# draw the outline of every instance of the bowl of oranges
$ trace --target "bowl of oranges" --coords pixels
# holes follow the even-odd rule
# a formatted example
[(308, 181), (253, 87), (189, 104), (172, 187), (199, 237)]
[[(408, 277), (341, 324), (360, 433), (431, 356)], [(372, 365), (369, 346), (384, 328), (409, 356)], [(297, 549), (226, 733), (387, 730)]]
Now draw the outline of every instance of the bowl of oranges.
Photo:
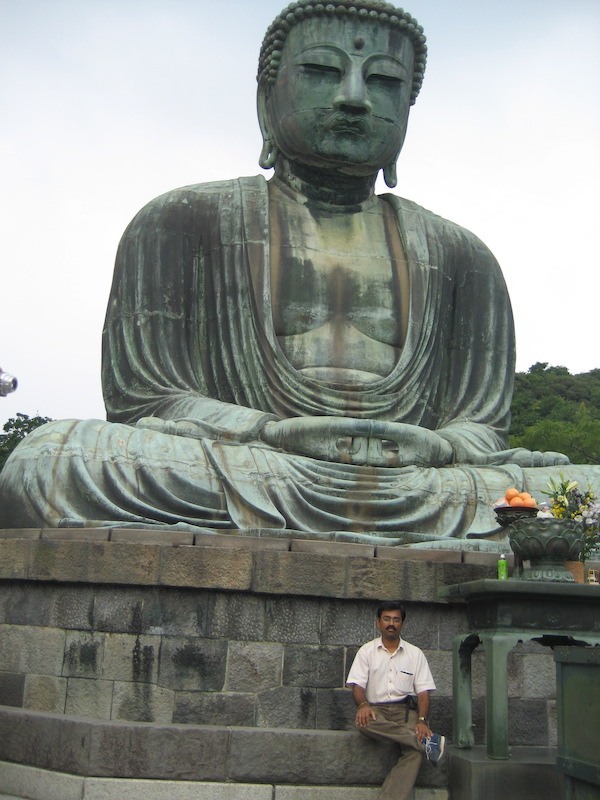
[(502, 527), (506, 527), (520, 519), (536, 516), (539, 511), (537, 501), (527, 492), (520, 492), (515, 488), (510, 488), (505, 493), (504, 497), (499, 498), (494, 505), (494, 509), (498, 522)]

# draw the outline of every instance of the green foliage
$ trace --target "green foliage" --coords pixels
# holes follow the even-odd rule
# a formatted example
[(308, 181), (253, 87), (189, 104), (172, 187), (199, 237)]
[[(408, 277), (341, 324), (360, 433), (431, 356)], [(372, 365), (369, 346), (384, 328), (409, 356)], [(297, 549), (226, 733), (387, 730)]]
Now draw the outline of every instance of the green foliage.
[(36, 416), (31, 418), (28, 415), (17, 412), (16, 417), (11, 418), (3, 425), (4, 434), (0, 435), (0, 471), (3, 467), (9, 456), (22, 439), (29, 433), (47, 422), (51, 421), (51, 418), (47, 417)]
[(543, 362), (537, 362), (525, 373), (517, 373), (515, 377), (515, 389), (512, 406), (512, 421), (509, 439), (510, 447), (523, 447), (531, 450), (554, 451), (566, 454), (573, 463), (588, 464), (600, 464), (600, 368), (586, 373), (571, 375), (566, 367), (549, 365)]

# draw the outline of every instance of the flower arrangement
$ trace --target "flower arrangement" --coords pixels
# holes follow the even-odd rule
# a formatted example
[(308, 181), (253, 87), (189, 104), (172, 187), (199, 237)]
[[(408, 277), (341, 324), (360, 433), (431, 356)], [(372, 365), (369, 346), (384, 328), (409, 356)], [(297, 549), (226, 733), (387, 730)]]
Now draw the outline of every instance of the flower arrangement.
[(589, 484), (584, 491), (579, 489), (577, 481), (568, 481), (561, 472), (559, 482), (552, 479), (547, 483), (548, 490), (541, 490), (548, 498), (548, 502), (539, 504), (538, 517), (552, 517), (564, 519), (574, 519), (584, 523), (585, 533), (584, 543), (579, 559), (584, 562), (589, 559), (600, 545), (600, 506)]

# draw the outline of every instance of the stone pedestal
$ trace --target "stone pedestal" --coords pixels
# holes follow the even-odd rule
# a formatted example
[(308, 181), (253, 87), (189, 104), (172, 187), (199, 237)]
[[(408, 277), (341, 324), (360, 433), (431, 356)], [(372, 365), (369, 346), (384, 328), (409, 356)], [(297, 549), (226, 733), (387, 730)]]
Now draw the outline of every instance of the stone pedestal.
[[(464, 599), (467, 609), (469, 633), (457, 636), (454, 645), (454, 747), (450, 757), (452, 800), (503, 800), (508, 797), (526, 797), (530, 800), (564, 797), (564, 776), (556, 769), (556, 749), (510, 747), (508, 655), (518, 643), (533, 640), (544, 646), (570, 645), (570, 649), (589, 644), (600, 644), (600, 594), (595, 587), (572, 584), (548, 584), (517, 581), (482, 580), (441, 588), (441, 596)], [(486, 748), (475, 748), (472, 724), (472, 654), (480, 643), (486, 651)], [(559, 699), (559, 719), (564, 718)], [(535, 720), (530, 720), (531, 731), (535, 729)]]
[(484, 580), (444, 587), (439, 591), (443, 597), (463, 599), (467, 606), (469, 633), (457, 635), (454, 644), (454, 741), (458, 747), (468, 748), (473, 746), (471, 695), (471, 654), (480, 643), (484, 646), (487, 656), (486, 685), (486, 728), (487, 754), (489, 758), (506, 759), (510, 757), (508, 722), (508, 676), (507, 659), (510, 652), (518, 643), (534, 640), (545, 646), (600, 644), (600, 593), (593, 586), (520, 581)]
[(589, 800), (600, 797), (600, 648), (575, 648), (557, 647), (554, 652), (557, 670), (558, 768), (565, 775), (566, 795), (567, 800)]
[[(432, 720), (437, 731), (450, 735), (452, 724), (452, 642), (468, 628), (464, 604), (438, 596), (443, 586), (493, 577), (497, 556), (488, 553), (426, 550), (273, 538), (273, 531), (254, 531), (252, 536), (172, 533), (136, 530), (66, 530), (0, 531), (0, 762), (0, 776), (21, 769), (90, 787), (97, 781), (149, 781), (195, 786), (197, 798), (259, 798), (266, 785), (276, 799), (370, 800), (397, 756), (395, 751), (361, 737), (354, 729), (354, 704), (344, 682), (357, 647), (373, 637), (376, 600), (403, 599), (407, 606), (406, 638), (426, 651), (438, 688), (432, 703)], [(511, 670), (525, 680), (516, 692), (511, 734), (516, 744), (552, 744), (553, 686), (540, 685), (537, 676), (555, 668), (550, 653), (516, 652)], [(425, 762), (417, 782), (417, 800), (447, 800), (449, 760), (437, 770)], [(476, 657), (474, 666), (476, 742), (483, 742), (484, 670)], [(30, 786), (22, 794), (37, 800), (51, 800), (51, 794), (34, 795)], [(169, 799), (188, 798), (170, 787)]]
[(507, 762), (490, 760), (484, 747), (479, 746), (468, 750), (455, 748), (450, 749), (450, 784), (452, 788), (451, 800), (526, 800), (559, 800), (564, 797), (564, 787), (563, 776), (556, 770), (556, 748), (540, 748), (514, 747), (512, 753), (511, 760)]

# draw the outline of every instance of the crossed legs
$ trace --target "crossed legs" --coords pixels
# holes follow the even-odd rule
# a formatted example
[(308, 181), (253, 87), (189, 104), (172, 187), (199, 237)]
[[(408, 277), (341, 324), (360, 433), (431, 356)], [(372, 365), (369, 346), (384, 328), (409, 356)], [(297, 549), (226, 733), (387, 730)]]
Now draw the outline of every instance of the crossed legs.
[(407, 800), (410, 796), (420, 768), (425, 747), (418, 740), (414, 730), (417, 720), (417, 712), (410, 710), (406, 715), (406, 707), (401, 704), (383, 704), (371, 706), (377, 715), (377, 720), (372, 720), (367, 728), (359, 728), (360, 733), (373, 739), (394, 741), (401, 746), (401, 754), (396, 764), (388, 774), (382, 786), (380, 800)]

